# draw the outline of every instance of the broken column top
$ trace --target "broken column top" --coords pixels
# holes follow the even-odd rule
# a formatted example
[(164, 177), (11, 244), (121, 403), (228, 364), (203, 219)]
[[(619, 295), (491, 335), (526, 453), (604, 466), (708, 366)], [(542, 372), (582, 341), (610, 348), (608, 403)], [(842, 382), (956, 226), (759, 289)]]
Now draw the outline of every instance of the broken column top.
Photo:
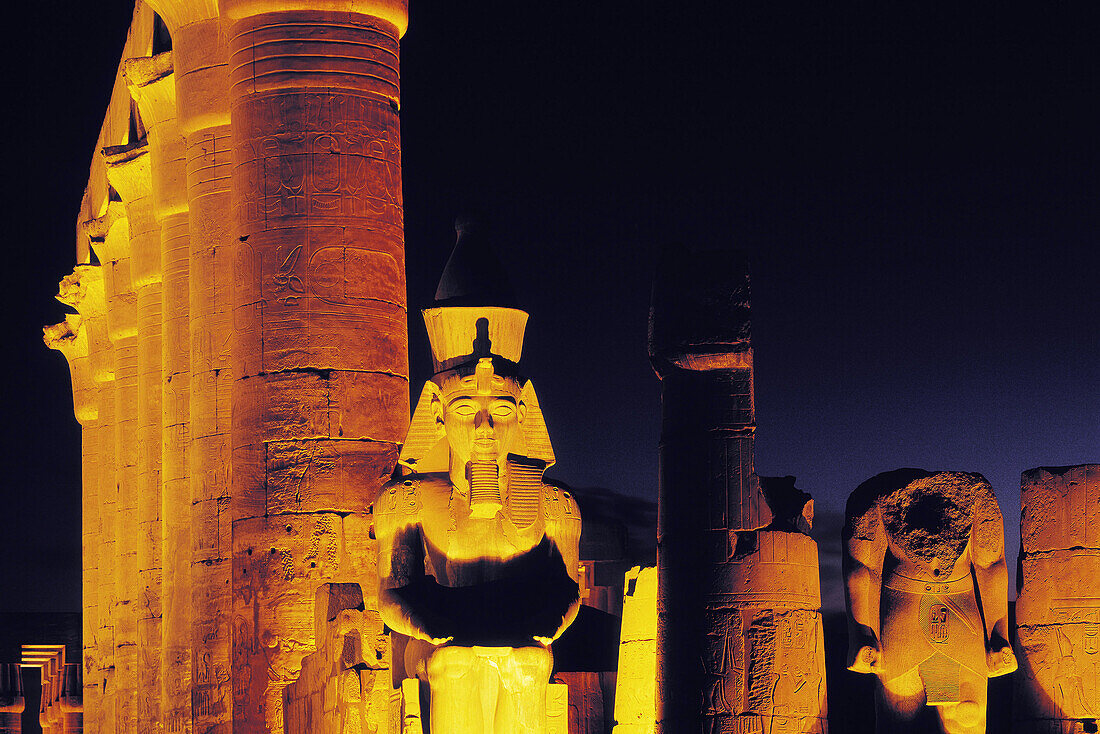
[(649, 327), (649, 353), (655, 369), (662, 374), (669, 368), (696, 370), (751, 368), (750, 309), (750, 287), (746, 253), (730, 247), (688, 247), (666, 247), (659, 259), (652, 297)]
[(1075, 548), (1100, 548), (1100, 464), (1082, 464), (1071, 466), (1033, 468), (1022, 473), (1021, 488), (1021, 550), (1026, 553)]

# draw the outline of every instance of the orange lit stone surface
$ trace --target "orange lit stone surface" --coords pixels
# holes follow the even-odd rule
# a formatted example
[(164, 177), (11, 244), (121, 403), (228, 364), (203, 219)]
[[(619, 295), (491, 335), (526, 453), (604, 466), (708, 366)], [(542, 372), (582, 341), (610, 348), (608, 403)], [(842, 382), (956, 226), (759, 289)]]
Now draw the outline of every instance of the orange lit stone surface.
[(393, 468), (407, 426), (408, 382), (400, 155), (398, 47), (405, 11), (394, 3), (369, 2), (332, 6), (326, 3), (231, 0), (218, 4), (228, 23), (229, 97), (232, 156), (231, 188), (235, 220), (232, 273), (231, 409), (232, 478), (229, 505), (232, 528), (233, 732), (294, 731), (307, 725), (282, 720), (282, 690), (299, 676), (303, 657), (314, 648), (314, 596), (319, 585), (373, 580), (358, 559), (345, 559), (340, 548), (372, 558), (370, 543), (352, 546), (348, 514), (364, 512)]
[(1021, 488), (1022, 505), (1020, 574), (1016, 610), (1016, 650), (1021, 672), (1015, 677), (1014, 730), (1021, 734), (1074, 733), (1087, 732), (1100, 716), (1100, 465), (1036, 468), (1023, 473)]
[[(517, 373), (527, 313), (494, 300), (494, 289), (502, 286), (473, 264), (487, 261), (479, 231), (471, 224), (459, 224), (459, 238), (436, 295), (436, 306), (424, 312), (432, 346), (435, 376), (424, 386), (400, 457), (405, 475), (386, 484), (374, 508), (378, 544), (379, 602), (384, 622), (402, 638), (404, 677), (420, 681), (402, 689), (415, 692), (428, 685), (430, 731), (434, 734), (496, 733), (561, 731), (566, 718), (559, 689), (547, 686), (553, 662), (549, 646), (575, 618), (579, 607), (579, 564), (580, 514), (570, 493), (543, 482), (543, 471), (555, 460), (533, 386)], [(405, 701), (403, 717), (407, 723), (416, 703)]]
[[(359, 628), (381, 634), (376, 601), (377, 576), (368, 508), (392, 470), (409, 421), (397, 57), (407, 15), (405, 2), (231, 2), (155, 0), (137, 4), (91, 168), (77, 227), (77, 268), (61, 282), (58, 298), (78, 311), (43, 335), (71, 364), (75, 414), (83, 428), (83, 699), (90, 730), (101, 732), (317, 731), (308, 720), (285, 720), (283, 691), (300, 677), (303, 661), (331, 658), (337, 634), (314, 618), (318, 588), (358, 584), (368, 592)], [(388, 688), (380, 686), (357, 704), (363, 731), (388, 731)], [(370, 645), (372, 670), (389, 671), (388, 645), (379, 659)], [(313, 666), (307, 679), (328, 676), (325, 691), (340, 676)], [(295, 709), (314, 692), (296, 687)]]
[[(655, 286), (650, 324), (650, 357), (662, 383), (662, 427), (658, 519), (658, 555), (656, 616), (656, 732), (739, 731), (825, 732), (827, 728), (824, 661), (817, 548), (808, 534), (813, 515), (812, 499), (795, 488), (792, 479), (758, 479), (753, 470), (754, 413), (752, 355), (749, 333), (749, 281), (744, 257), (728, 249), (666, 252)], [(617, 689), (624, 698), (624, 731), (646, 731), (648, 723), (636, 709), (647, 699), (648, 691), (624, 692), (625, 682)], [(630, 678), (644, 683), (641, 670), (631, 670)]]
[(848, 499), (843, 537), (845, 546), (844, 568), (849, 619), (849, 670), (878, 676), (876, 694), (877, 731), (885, 733), (902, 730), (925, 705), (936, 707), (943, 730), (949, 734), (986, 732), (987, 678), (1015, 672), (1017, 664), (1008, 641), (1007, 570), (1005, 566), (1002, 517), (991, 487), (980, 474), (904, 469), (878, 475), (859, 486)]
[(652, 734), (655, 729), (655, 700), (657, 625), (657, 590), (656, 569), (635, 567), (626, 574), (619, 652), (614, 713), (616, 723), (614, 734)]

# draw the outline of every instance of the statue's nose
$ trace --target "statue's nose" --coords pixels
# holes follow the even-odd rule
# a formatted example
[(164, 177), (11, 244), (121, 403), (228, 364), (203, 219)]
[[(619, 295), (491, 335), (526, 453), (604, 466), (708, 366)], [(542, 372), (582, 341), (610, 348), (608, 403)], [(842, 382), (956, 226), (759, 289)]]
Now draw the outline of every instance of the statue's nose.
[(478, 434), (482, 434), (491, 435), (493, 426), (492, 425), (492, 417), (485, 411), (479, 411), (475, 417), (475, 429)]

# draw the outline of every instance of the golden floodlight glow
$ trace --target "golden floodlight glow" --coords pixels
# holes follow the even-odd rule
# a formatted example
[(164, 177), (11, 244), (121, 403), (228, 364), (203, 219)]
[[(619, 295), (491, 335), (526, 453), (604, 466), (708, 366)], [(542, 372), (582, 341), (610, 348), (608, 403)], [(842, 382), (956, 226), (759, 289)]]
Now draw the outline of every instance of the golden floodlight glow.
[(1009, 642), (1007, 588), (1002, 519), (993, 489), (980, 474), (901, 469), (876, 476), (859, 486), (850, 497), (846, 508), (844, 566), (849, 617), (848, 669), (877, 675), (876, 714), (877, 730), (884, 733), (907, 725), (924, 705), (933, 706), (945, 732), (952, 734), (986, 731), (987, 678), (1011, 673), (1018, 667)]
[(1100, 464), (1087, 464), (1075, 466), (1038, 468), (1023, 472), (1021, 486), (1021, 535), (1020, 586), (1016, 606), (1016, 652), (1021, 669), (1014, 679), (1014, 717), (1023, 731), (1044, 731), (1052, 725), (1064, 731), (1076, 730), (1086, 721), (1100, 719)]
[(553, 663), (550, 646), (574, 620), (580, 607), (580, 511), (569, 492), (543, 482), (543, 472), (555, 459), (532, 383), (518, 375), (527, 313), (494, 302), (493, 290), (499, 288), (486, 264), (492, 258), (474, 226), (460, 222), (457, 243), (437, 292), (437, 304), (423, 312), (432, 348), (434, 375), (424, 386), (399, 459), (406, 473), (386, 484), (374, 508), (378, 546), (379, 602), (382, 619), (394, 632), (394, 648), (402, 650), (403, 665), (395, 665), (395, 677), (401, 680), (401, 720), (413, 731), (423, 719), (422, 694), (428, 701), (431, 734), (567, 732), (567, 687), (548, 683)]
[[(75, 413), (83, 428), (83, 698), (91, 731), (312, 731), (312, 705), (299, 720), (284, 718), (284, 693), (312, 654), (342, 654), (327, 625), (315, 623), (318, 590), (353, 585), (367, 589), (365, 618), (354, 633), (370, 641), (362, 665), (388, 679), (389, 646), (381, 645), (369, 507), (392, 470), (408, 425), (407, 351), (399, 125), (398, 41), (408, 22), (403, 0), (279, 3), (157, 0), (138, 1), (94, 157), (77, 227), (77, 267), (62, 282), (58, 297), (79, 312), (45, 331), (46, 343), (64, 353), (71, 366)], [(390, 689), (380, 684), (356, 695), (363, 731), (389, 727)]]

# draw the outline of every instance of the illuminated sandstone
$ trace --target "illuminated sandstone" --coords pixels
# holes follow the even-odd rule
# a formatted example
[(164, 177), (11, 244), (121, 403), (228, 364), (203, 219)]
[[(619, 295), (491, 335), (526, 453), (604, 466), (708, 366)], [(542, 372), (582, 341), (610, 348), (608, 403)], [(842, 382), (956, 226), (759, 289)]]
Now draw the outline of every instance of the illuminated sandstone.
[(1017, 665), (1007, 639), (1007, 571), (1005, 566), (1002, 517), (993, 491), (982, 475), (904, 469), (878, 475), (859, 486), (848, 499), (843, 537), (845, 545), (844, 568), (849, 619), (849, 670), (877, 675), (876, 710), (878, 732), (895, 732), (918, 714), (923, 705), (935, 706), (943, 729), (947, 734), (985, 732), (987, 678), (1012, 673)]
[(1022, 734), (1072, 733), (1087, 732), (1100, 716), (1100, 465), (1092, 464), (1067, 467), (1042, 467), (1023, 472), (1021, 488), (1021, 544), (1016, 613), (1016, 652), (1020, 662), (1020, 673), (1015, 677), (1014, 730)]
[(657, 626), (657, 598), (656, 569), (635, 567), (626, 574), (619, 651), (614, 714), (616, 722), (614, 734), (653, 734), (655, 727), (655, 698)]
[[(547, 688), (552, 662), (549, 646), (573, 620), (578, 610), (580, 514), (569, 493), (543, 482), (544, 471), (555, 459), (533, 386), (517, 372), (527, 314), (493, 297), (502, 287), (484, 267), (490, 260), (473, 225), (459, 223), (459, 239), (436, 294), (436, 306), (423, 312), (432, 347), (434, 375), (424, 386), (400, 457), (405, 475), (386, 484), (374, 508), (378, 545), (379, 599), (382, 618), (391, 629), (406, 637), (403, 655), (405, 676), (429, 685), (432, 734), (536, 732), (560, 731), (565, 720), (560, 689)], [(546, 711), (549, 697), (557, 710)]]
[[(824, 662), (817, 547), (808, 534), (813, 513), (812, 499), (795, 488), (792, 479), (763, 479), (753, 473), (754, 416), (752, 350), (749, 334), (749, 282), (744, 258), (729, 249), (681, 250), (665, 255), (654, 290), (650, 327), (650, 358), (662, 381), (662, 424), (658, 524), (656, 726), (657, 732), (764, 731), (824, 732), (827, 728)], [(623, 721), (644, 730), (645, 721)]]
[(399, 121), (399, 39), (405, 24), (402, 3), (374, 1), (333, 5), (325, 2), (225, 0), (218, 5), (227, 24), (234, 222), (232, 281), (231, 399), (232, 643), (233, 734), (283, 731), (282, 689), (298, 678), (304, 656), (314, 650), (314, 596), (321, 583), (373, 581), (373, 570), (345, 561), (340, 549), (368, 558), (374, 554), (365, 535), (350, 535), (352, 515), (361, 517), (391, 473), (407, 427), (408, 383)]
[(392, 691), (388, 659), (389, 638), (384, 634), (381, 618), (375, 610), (365, 610), (362, 590), (359, 584), (323, 584), (317, 592), (315, 606), (316, 652), (303, 660), (301, 676), (287, 688), (285, 694), (287, 734), (311, 734), (315, 732), (367, 732), (388, 718)]
[[(157, 0), (137, 3), (78, 218), (76, 271), (62, 282), (59, 298), (79, 312), (45, 331), (46, 342), (66, 355), (73, 379), (74, 411), (83, 428), (84, 698), (92, 731), (204, 732), (312, 730), (307, 722), (283, 721), (283, 689), (298, 678), (303, 657), (331, 653), (327, 629), (315, 640), (314, 596), (324, 584), (361, 584), (373, 610), (377, 584), (368, 508), (393, 467), (409, 421), (396, 44), (406, 25), (405, 2), (386, 0), (338, 7), (325, 0), (274, 3)], [(386, 706), (378, 706), (362, 730), (388, 730)], [(388, 649), (373, 665), (388, 670)]]

